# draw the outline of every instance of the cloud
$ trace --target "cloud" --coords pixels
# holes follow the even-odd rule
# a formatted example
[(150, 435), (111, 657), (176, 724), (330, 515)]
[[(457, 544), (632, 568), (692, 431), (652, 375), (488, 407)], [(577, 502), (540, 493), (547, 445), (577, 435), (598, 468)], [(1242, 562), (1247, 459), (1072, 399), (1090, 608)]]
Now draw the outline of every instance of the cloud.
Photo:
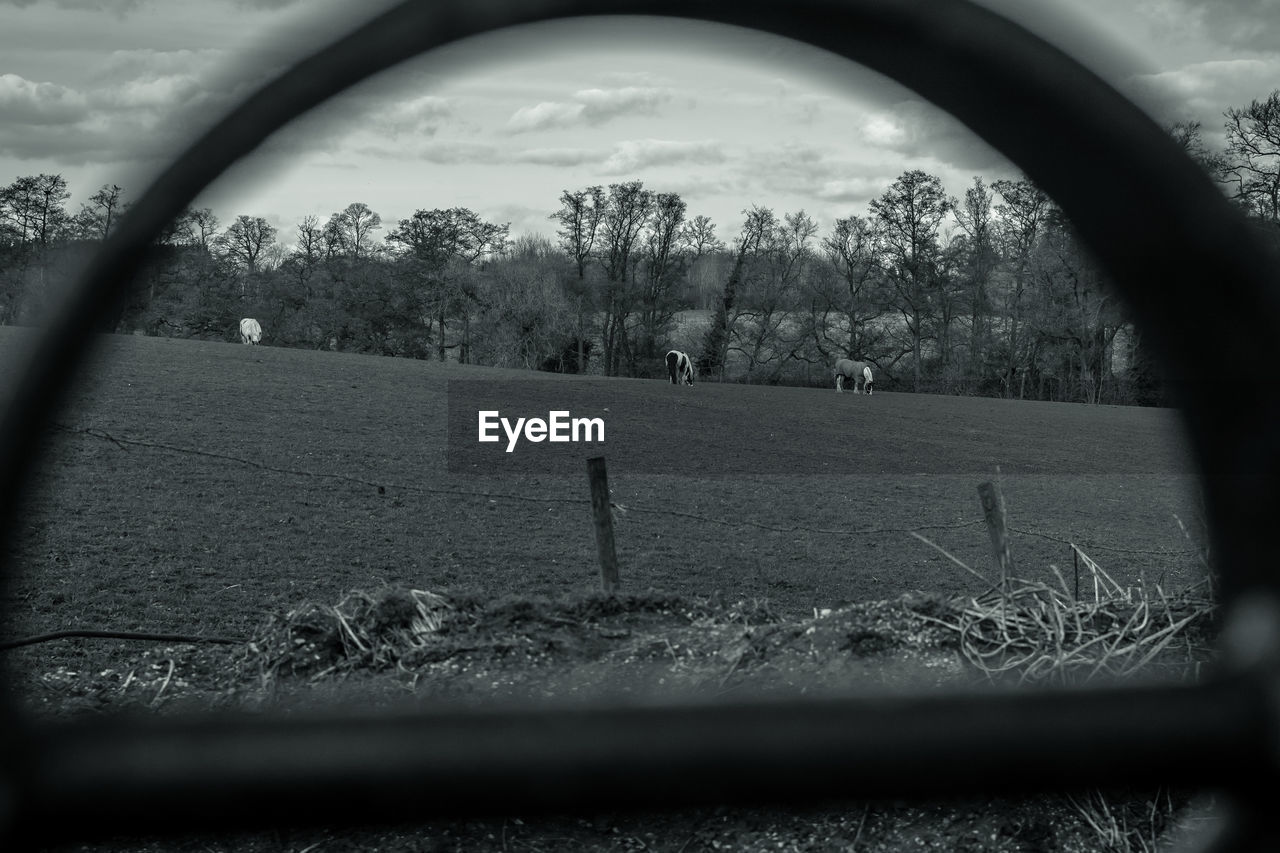
[(675, 192), (688, 200), (701, 199), (711, 196), (721, 196), (730, 194), (741, 195), (748, 191), (751, 185), (739, 175), (721, 171), (702, 171), (698, 170), (683, 175), (664, 178), (662, 182), (664, 190)]
[(575, 92), (571, 101), (547, 101), (517, 109), (507, 122), (508, 130), (514, 133), (582, 124), (598, 125), (620, 116), (656, 114), (658, 107), (671, 100), (672, 95), (669, 89), (656, 87), (628, 86), (611, 89), (591, 88)]
[[(140, 9), (157, 5), (158, 0), (0, 0), (0, 7), (10, 5), (24, 9), (36, 6), (50, 6), (65, 10), (111, 13), (123, 18), (128, 14)], [(239, 9), (275, 11), (298, 4), (302, 0), (231, 0), (231, 4)]]
[(1138, 76), (1129, 81), (1125, 87), (1163, 121), (1184, 120), (1200, 120), (1210, 129), (1220, 127), (1222, 114), (1227, 108), (1243, 106), (1255, 99), (1264, 99), (1274, 91), (1280, 78), (1280, 57), (1273, 57), (1202, 62), (1163, 72)]
[(158, 113), (191, 105), (194, 101), (202, 100), (205, 93), (199, 82), (189, 75), (174, 75), (151, 79), (130, 81), (121, 86), (94, 96), (95, 105), (147, 110)]
[(252, 9), (279, 10), (297, 4), (301, 0), (233, 0), (234, 5), (241, 8)]
[(497, 164), (505, 161), (495, 146), (485, 143), (462, 141), (440, 141), (427, 143), (408, 152), (411, 156), (431, 163), (447, 165), (466, 164)]
[(711, 141), (680, 141), (645, 139), (623, 141), (615, 145), (612, 152), (603, 164), (603, 171), (613, 174), (633, 172), (655, 166), (667, 166), (680, 163), (705, 164), (722, 163), (727, 158), (719, 142)]
[(81, 92), (53, 83), (31, 81), (14, 74), (2, 74), (0, 78), (0, 125), (19, 125), (40, 126), (73, 124), (84, 119), (87, 114), (87, 100)]
[(32, 6), (43, 5), (50, 5), (58, 8), (70, 10), (83, 10), (114, 13), (121, 16), (142, 6), (148, 0), (0, 0), (0, 5), (11, 5), (24, 9)]
[(597, 79), (612, 85), (622, 87), (639, 87), (660, 88), (670, 85), (670, 78), (659, 75), (649, 71), (608, 71), (600, 75)]
[[(895, 154), (872, 161), (855, 160), (842, 151), (796, 141), (750, 150), (732, 166), (738, 177), (738, 185), (733, 188), (738, 195), (755, 197), (763, 206), (773, 206), (780, 197), (800, 200), (809, 209), (811, 202), (820, 202), (845, 216), (850, 208), (862, 206), (881, 195), (903, 171), (912, 167)], [(944, 171), (930, 166), (927, 170), (935, 174)]]
[(669, 90), (650, 87), (625, 87), (617, 89), (589, 89), (576, 92), (573, 98), (584, 106), (583, 116), (594, 125), (620, 115), (637, 114), (653, 115), (659, 106), (671, 99)]
[(975, 170), (984, 170), (1003, 166), (1008, 160), (951, 115), (921, 100), (905, 100), (892, 105), (886, 109), (867, 112), (855, 124), (854, 138), (870, 148), (897, 155), (899, 159), (928, 158), (957, 167)]
[(507, 125), (512, 132), (519, 132), (539, 130), (555, 126), (571, 124), (581, 117), (585, 110), (585, 105), (551, 102), (542, 102), (533, 106), (520, 108), (509, 119)]
[(567, 167), (573, 167), (604, 162), (607, 155), (599, 151), (589, 149), (573, 148), (536, 148), (519, 151), (512, 158), (517, 162), (539, 165)]
[(226, 50), (217, 49), (189, 49), (163, 50), (140, 48), (110, 51), (96, 71), (98, 79), (104, 83), (178, 75), (197, 77), (206, 77), (220, 69), (227, 56)]
[(799, 93), (785, 102), (785, 107), (797, 113), (796, 121), (801, 124), (811, 125), (820, 118), (824, 109), (830, 107), (833, 101), (829, 96), (810, 93)]
[(381, 131), (394, 136), (403, 133), (419, 135), (434, 135), (442, 123), (454, 113), (455, 107), (451, 99), (437, 96), (423, 96), (404, 101), (394, 101), (374, 114), (373, 121)]
[[(90, 81), (77, 88), (46, 82), (35, 82), (13, 74), (0, 75), (0, 152), (22, 159), (50, 159), (59, 164), (78, 165), (90, 162), (139, 164), (172, 154), (196, 132), (225, 112), (242, 95), (242, 89), (215, 87), (201, 79), (201, 67), (210, 67), (217, 52), (116, 51), (99, 66), (92, 69)], [(65, 129), (51, 134), (53, 125)]]
[(826, 150), (812, 145), (793, 141), (748, 151), (734, 165), (748, 186), (761, 188), (771, 193), (791, 193), (811, 195), (833, 174), (839, 171)]
[(1194, 28), (1221, 45), (1236, 48), (1254, 49), (1272, 52), (1280, 45), (1280, 0), (1216, 0), (1212, 3), (1206, 3), (1201, 0), (1167, 0), (1161, 3), (1155, 3), (1152, 11), (1162, 19), (1183, 29)]
[(830, 179), (823, 181), (813, 194), (823, 201), (833, 202), (865, 204), (871, 200), (880, 196), (885, 190), (895, 180), (895, 176), (886, 174), (867, 174), (852, 177)]
[(501, 224), (509, 224), (513, 235), (540, 233), (550, 237), (554, 234), (556, 226), (549, 222), (548, 209), (541, 206), (537, 207), (515, 203), (499, 203), (476, 211), (486, 221)]

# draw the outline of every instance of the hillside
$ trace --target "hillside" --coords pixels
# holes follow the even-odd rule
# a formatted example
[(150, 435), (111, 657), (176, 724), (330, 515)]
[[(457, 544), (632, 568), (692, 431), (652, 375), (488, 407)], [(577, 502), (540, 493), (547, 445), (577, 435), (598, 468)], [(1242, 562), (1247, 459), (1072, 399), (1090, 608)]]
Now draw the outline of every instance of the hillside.
[[(1173, 412), (899, 394), (837, 395), (834, 391), (550, 376), (331, 353), (135, 337), (106, 337), (103, 355), (53, 429), (9, 596), (7, 638), (72, 627), (256, 638), (258, 653), (316, 614), (387, 587), (439, 593), (466, 617), (445, 640), (456, 653), (414, 658), (422, 698), (479, 701), (506, 696), (572, 697), (582, 688), (647, 695), (670, 688), (795, 690), (972, 682), (953, 641), (920, 616), (953, 596), (982, 594), (987, 585), (911, 535), (913, 529), (990, 578), (991, 558), (975, 490), (1000, 465), (1020, 578), (1057, 586), (1051, 563), (1072, 579), (1074, 541), (1123, 586), (1177, 589), (1202, 578), (1196, 497)], [(1090, 849), (1086, 812), (1056, 800), (1003, 806), (850, 809), (810, 814), (705, 811), (652, 822), (622, 816), (532, 824), (497, 821), (438, 828), (428, 849), (549, 849), (898, 849), (921, 837), (974, 849), (1028, 850), (1063, 832), (1061, 849)], [(66, 640), (6, 652), (30, 705), (54, 714), (127, 706), (166, 711), (209, 704), (255, 703), (259, 660), (243, 645), (215, 647)], [(557, 407), (607, 420), (605, 445), (512, 453), (471, 441), (467, 425), (480, 404), (529, 415)], [(367, 660), (281, 668), (272, 701), (305, 703), (338, 694), (334, 674), (365, 703), (404, 693), (401, 681)], [(608, 461), (626, 606), (601, 605), (583, 458), (602, 452)], [(298, 849), (325, 837), (358, 849), (421, 849), (400, 836), (299, 835), (236, 849)], [(10, 361), (28, 333), (0, 328), (0, 357)], [(1150, 810), (1146, 801), (1110, 801), (1112, 809)], [(1087, 570), (1081, 597), (1093, 593)]]

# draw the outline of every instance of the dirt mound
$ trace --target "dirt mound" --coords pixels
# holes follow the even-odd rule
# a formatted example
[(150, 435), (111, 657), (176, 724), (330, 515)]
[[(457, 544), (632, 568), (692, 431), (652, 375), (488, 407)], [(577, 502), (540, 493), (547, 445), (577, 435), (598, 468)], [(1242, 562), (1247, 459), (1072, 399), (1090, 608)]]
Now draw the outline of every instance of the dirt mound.
[[(816, 611), (801, 620), (780, 619), (763, 600), (690, 599), (658, 592), (621, 596), (589, 595), (547, 599), (510, 596), (498, 599), (398, 588), (351, 592), (334, 606), (309, 602), (266, 620), (252, 642), (238, 647), (165, 646), (149, 650), (124, 671), (45, 673), (35, 710), (59, 715), (129, 708), (159, 713), (209, 707), (290, 711), (325, 700), (369, 705), (401, 703), (409, 696), (428, 701), (488, 702), (503, 699), (629, 699), (752, 692), (788, 694), (966, 685), (1051, 667), (1049, 647), (1059, 649), (1060, 676), (1079, 667), (1082, 647), (1104, 646), (1080, 627), (1089, 624), (1130, 643), (1127, 659), (1179, 656), (1189, 672), (1208, 614), (1182, 597), (1149, 610), (1145, 600), (1116, 601), (1113, 610), (1071, 601), (1050, 618), (1043, 589), (1007, 589), (1000, 609), (989, 599), (916, 595)], [(656, 816), (606, 815), (584, 818), (452, 822), (387, 833), (295, 833), (284, 844), (289, 850), (340, 839), (344, 849), (417, 850), (823, 850), (887, 851), (900, 849), (1035, 850), (1151, 849), (1187, 820), (1185, 792), (1092, 792), (1089, 796), (926, 806), (857, 804), (802, 813), (780, 810), (708, 809)], [(282, 850), (279, 836), (202, 841), (208, 849)], [(112, 849), (149, 850), (163, 847), (132, 841)], [(1071, 626), (1044, 640), (1040, 626)], [(1015, 658), (1034, 667), (1006, 667)]]

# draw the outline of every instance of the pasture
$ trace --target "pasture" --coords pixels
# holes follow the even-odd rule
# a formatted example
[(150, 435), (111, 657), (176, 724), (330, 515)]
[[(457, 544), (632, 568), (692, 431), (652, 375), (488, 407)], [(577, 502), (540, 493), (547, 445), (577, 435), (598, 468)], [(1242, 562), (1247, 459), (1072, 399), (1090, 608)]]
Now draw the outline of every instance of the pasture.
[[(900, 611), (873, 604), (902, 596), (980, 594), (987, 585), (911, 535), (913, 529), (976, 570), (995, 577), (975, 487), (998, 478), (1007, 502), (1018, 576), (1052, 582), (1052, 564), (1072, 579), (1071, 541), (1079, 545), (1123, 585), (1156, 584), (1175, 590), (1202, 578), (1202, 517), (1176, 414), (1170, 411), (886, 393), (868, 396), (809, 389), (559, 376), (333, 353), (125, 336), (104, 336), (96, 362), (48, 433), (47, 451), (13, 555), (20, 574), (7, 582), (5, 639), (76, 627), (245, 638), (304, 602), (336, 603), (349, 592), (390, 585), (449, 593), (490, 634), (482, 659), (468, 670), (459, 657), (423, 664), (421, 685), (441, 696), (496, 692), (571, 695), (587, 676), (644, 691), (675, 670), (724, 685), (745, 657), (758, 655), (789, 689), (834, 677), (828, 660), (856, 655), (855, 677), (889, 683), (894, 672), (873, 674), (883, 642), (921, 643)], [(739, 811), (554, 823), (540, 829), (490, 821), (445, 828), (432, 849), (506, 849), (520, 832), (531, 849), (710, 849), (721, 841), (743, 849), (810, 849), (801, 843), (837, 845), (867, 830), (860, 849), (896, 849), (923, 834), (945, 846), (985, 837), (987, 849), (1023, 849), (1026, 833), (1070, 824), (1087, 850), (1090, 836), (1070, 807), (1058, 801), (990, 807), (825, 812), (804, 816)], [(169, 686), (164, 661), (180, 660), (173, 696), (228, 659), (121, 641), (75, 639), (4, 652), (33, 705), (59, 709), (74, 683), (92, 681), (98, 698), (142, 690), (152, 705)], [(512, 453), (467, 438), (479, 405), (528, 416), (556, 407), (607, 421), (605, 446), (545, 445)], [(643, 595), (621, 613), (602, 608), (584, 459), (602, 452), (608, 461), (623, 592)], [(301, 849), (318, 835), (235, 842), (225, 849)], [(10, 364), (33, 333), (0, 327), (0, 363)], [(347, 841), (371, 849), (421, 849), (412, 835)], [(775, 621), (818, 629), (743, 636)], [(836, 622), (818, 624), (814, 610), (848, 606)], [(561, 602), (550, 605), (500, 604), (514, 596)], [(557, 657), (571, 663), (561, 671), (540, 668)]]
[[(479, 476), (458, 461), (480, 446), (467, 442), (451, 466), (447, 447), (450, 380), (495, 380), (510, 411), (544, 412), (550, 398), (581, 415), (610, 409), (605, 447), (614, 501), (626, 508), (615, 525), (624, 590), (764, 599), (786, 616), (919, 590), (946, 594), (982, 591), (983, 584), (907, 533), (913, 528), (981, 572), (992, 564), (975, 488), (1000, 466), (1019, 575), (1050, 579), (1050, 563), (1071, 572), (1070, 540), (1085, 549), (1122, 583), (1159, 582), (1172, 589), (1198, 579), (1201, 524), (1194, 483), (1174, 411), (883, 393), (869, 397), (826, 390), (568, 377), (507, 371), (353, 355), (113, 335), (101, 339), (101, 357), (49, 434), (49, 449), (16, 554), (21, 573), (8, 587), (9, 636), (76, 627), (245, 636), (261, 617), (305, 600), (336, 600), (344, 591), (389, 583), (421, 588), (553, 596), (596, 589), (598, 576), (583, 459), (602, 450), (561, 444), (556, 457), (517, 453)], [(8, 363), (31, 333), (2, 328), (0, 356)], [(103, 644), (72, 642), (58, 653), (102, 654)]]

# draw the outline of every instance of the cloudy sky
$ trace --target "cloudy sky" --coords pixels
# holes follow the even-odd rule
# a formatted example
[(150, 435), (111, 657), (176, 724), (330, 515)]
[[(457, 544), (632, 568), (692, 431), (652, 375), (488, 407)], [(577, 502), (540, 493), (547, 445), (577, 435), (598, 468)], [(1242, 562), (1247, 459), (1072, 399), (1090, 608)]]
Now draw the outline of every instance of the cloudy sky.
[[(770, 206), (779, 214), (804, 209), (825, 229), (838, 216), (861, 213), (904, 170), (918, 168), (937, 175), (958, 196), (977, 174), (989, 179), (1016, 176), (1007, 163), (947, 115), (872, 72), (795, 43), (741, 30), (663, 20), (615, 19), (543, 25), (486, 37), (415, 60), (357, 88), (287, 128), (208, 191), (196, 204), (213, 207), (225, 226), (239, 213), (265, 217), (290, 243), (298, 220), (311, 213), (323, 219), (352, 202), (364, 202), (381, 215), (386, 230), (419, 208), (465, 206), (520, 233), (555, 233), (549, 218), (562, 191), (638, 178), (653, 190), (680, 192), (691, 215), (710, 215), (724, 240), (734, 237), (750, 204)], [(182, 141), (295, 59), (387, 5), (333, 0), (0, 0), (0, 184), (31, 173), (60, 173), (70, 182), (73, 211), (103, 183), (119, 184), (133, 197)], [(1201, 120), (1210, 144), (1219, 142), (1223, 109), (1266, 97), (1280, 86), (1280, 0), (986, 0), (995, 7), (1081, 58), (1161, 120)]]

